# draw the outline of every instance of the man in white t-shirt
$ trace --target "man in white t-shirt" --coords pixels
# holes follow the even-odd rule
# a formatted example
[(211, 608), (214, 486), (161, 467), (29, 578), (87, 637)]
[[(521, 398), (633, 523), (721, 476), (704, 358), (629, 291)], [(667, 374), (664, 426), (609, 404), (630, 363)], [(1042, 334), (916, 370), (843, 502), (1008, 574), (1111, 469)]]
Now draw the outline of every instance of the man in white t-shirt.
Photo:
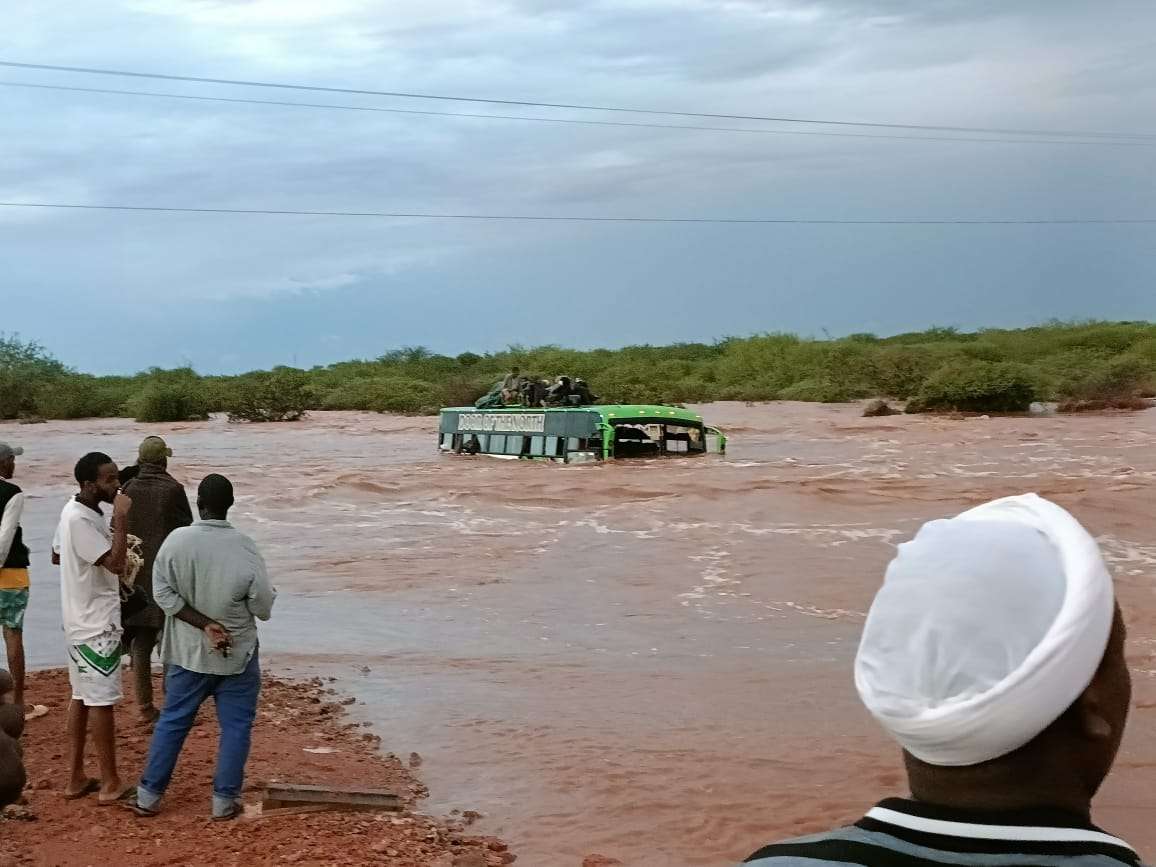
[[(98, 803), (104, 805), (126, 800), (135, 795), (135, 787), (123, 785), (117, 771), (115, 748), (115, 704), (121, 700), (121, 625), (119, 577), (125, 566), (127, 546), (127, 518), (132, 500), (120, 492), (117, 466), (106, 454), (95, 452), (81, 457), (74, 474), (81, 491), (63, 509), (57, 534), (61, 572), (62, 620), (68, 646), (71, 699), (68, 716), (70, 778), (64, 797), (73, 800), (99, 790)], [(90, 719), (101, 772), (100, 781), (88, 778), (85, 772), (85, 747)], [(111, 532), (100, 509), (101, 503), (113, 503)]]

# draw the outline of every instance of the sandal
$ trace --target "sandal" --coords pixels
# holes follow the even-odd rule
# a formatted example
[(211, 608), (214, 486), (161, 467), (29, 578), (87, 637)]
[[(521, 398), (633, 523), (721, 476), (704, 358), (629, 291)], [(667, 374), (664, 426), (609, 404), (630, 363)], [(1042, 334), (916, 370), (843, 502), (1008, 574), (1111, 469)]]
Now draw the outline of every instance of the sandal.
[(63, 796), (65, 800), (77, 800), (99, 791), (101, 787), (101, 782), (93, 778), (89, 778), (80, 791), (72, 793), (66, 791)]
[(101, 807), (114, 806), (130, 802), (137, 797), (137, 786), (129, 786), (118, 795), (112, 798), (98, 798), (97, 805)]

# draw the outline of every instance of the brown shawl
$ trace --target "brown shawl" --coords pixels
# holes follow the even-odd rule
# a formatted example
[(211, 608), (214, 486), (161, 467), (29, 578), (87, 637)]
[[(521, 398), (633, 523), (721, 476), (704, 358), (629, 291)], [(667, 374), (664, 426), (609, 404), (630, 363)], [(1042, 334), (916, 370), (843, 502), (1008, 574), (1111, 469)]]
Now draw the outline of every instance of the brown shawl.
[(149, 605), (126, 622), (125, 626), (160, 629), (164, 624), (164, 615), (152, 599), (153, 563), (163, 542), (174, 529), (190, 525), (193, 519), (188, 497), (182, 485), (158, 465), (142, 463), (138, 475), (126, 484), (122, 490), (133, 500), (128, 519), (128, 532), (142, 539), (143, 564), (136, 578), (136, 584), (142, 587), (149, 600)]

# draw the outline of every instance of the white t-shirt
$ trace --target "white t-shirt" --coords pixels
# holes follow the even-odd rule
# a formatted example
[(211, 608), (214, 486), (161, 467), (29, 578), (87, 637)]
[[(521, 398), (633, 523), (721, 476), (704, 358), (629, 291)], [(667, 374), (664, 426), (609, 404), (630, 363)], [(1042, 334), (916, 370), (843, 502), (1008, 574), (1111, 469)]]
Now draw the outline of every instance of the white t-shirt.
[(72, 499), (63, 509), (57, 533), (60, 560), (62, 613), (64, 630), (69, 644), (83, 644), (105, 633), (121, 629), (119, 582), (116, 575), (103, 567), (95, 565), (112, 547), (111, 532), (102, 514)]

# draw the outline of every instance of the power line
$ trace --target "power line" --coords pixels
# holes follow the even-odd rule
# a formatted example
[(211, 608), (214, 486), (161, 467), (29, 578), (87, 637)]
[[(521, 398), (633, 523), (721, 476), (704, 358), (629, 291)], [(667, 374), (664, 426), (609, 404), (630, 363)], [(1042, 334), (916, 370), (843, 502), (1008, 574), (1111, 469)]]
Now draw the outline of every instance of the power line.
[(1139, 225), (1156, 224), (1156, 218), (1116, 219), (871, 219), (743, 218), (594, 216), (492, 214), (275, 209), (183, 207), (27, 202), (0, 202), (0, 207), (14, 208), (207, 214), (297, 216), (487, 221), (615, 223), (792, 225), (860, 225), (864, 226), (937, 225), (973, 226), (986, 225)]
[(720, 120), (756, 121), (942, 132), (1005, 135), (1156, 140), (1156, 134), (1117, 132), (999, 128), (873, 122), (682, 111), (584, 104), (543, 102), (520, 100), (322, 86), (168, 74), (100, 68), (16, 62), (0, 60), (0, 66), (12, 68), (212, 84), (335, 93), (543, 108), (640, 114)]
[(1156, 147), (1156, 141), (1130, 141), (1023, 138), (988, 138), (953, 136), (903, 135), (746, 128), (544, 117), (424, 110), (325, 103), (313, 103), (233, 97), (222, 97), (164, 92), (85, 87), (23, 82), (0, 81), (0, 87), (99, 94), (147, 97), (206, 102), (262, 105), (284, 107), (427, 116), (615, 127), (742, 133), (768, 135), (947, 142), (1134, 147)]

